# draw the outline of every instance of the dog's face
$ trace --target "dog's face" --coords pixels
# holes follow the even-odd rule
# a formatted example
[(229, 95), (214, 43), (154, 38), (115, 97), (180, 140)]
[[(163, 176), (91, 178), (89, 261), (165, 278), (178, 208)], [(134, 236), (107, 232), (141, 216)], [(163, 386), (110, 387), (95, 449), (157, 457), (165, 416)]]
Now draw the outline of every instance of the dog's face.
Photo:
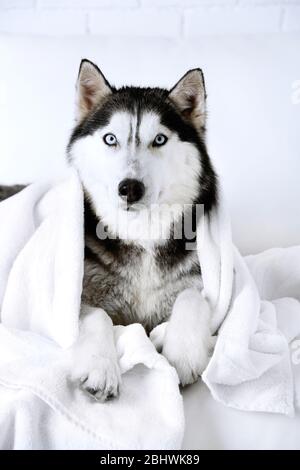
[(126, 212), (134, 218), (142, 211), (154, 205), (181, 205), (199, 202), (199, 194), (207, 189), (207, 176), (212, 177), (211, 169), (203, 140), (205, 123), (205, 91), (202, 73), (199, 69), (188, 72), (171, 91), (157, 88), (144, 88), (126, 87), (118, 90), (110, 86), (98, 68), (85, 59), (80, 68), (77, 86), (78, 97), (77, 110), (77, 125), (72, 135), (68, 149), (70, 157), (78, 172), (97, 214), (109, 223), (111, 214)]

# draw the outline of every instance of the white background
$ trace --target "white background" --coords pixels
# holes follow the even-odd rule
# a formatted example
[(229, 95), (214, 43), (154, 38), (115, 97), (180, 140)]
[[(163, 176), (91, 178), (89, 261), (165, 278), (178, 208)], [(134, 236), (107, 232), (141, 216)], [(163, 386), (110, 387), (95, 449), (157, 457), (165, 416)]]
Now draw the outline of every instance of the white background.
[(172, 86), (187, 69), (200, 66), (205, 71), (208, 93), (208, 141), (210, 153), (224, 187), (232, 217), (235, 240), (244, 253), (256, 252), (272, 246), (287, 246), (300, 243), (300, 90), (300, 43), (300, 2), (295, 0), (82, 0), (0, 0), (0, 183), (30, 182), (45, 176), (59, 174), (65, 166), (64, 150), (73, 121), (74, 86), (80, 60), (84, 56), (96, 61), (109, 80), (116, 85), (129, 84)]

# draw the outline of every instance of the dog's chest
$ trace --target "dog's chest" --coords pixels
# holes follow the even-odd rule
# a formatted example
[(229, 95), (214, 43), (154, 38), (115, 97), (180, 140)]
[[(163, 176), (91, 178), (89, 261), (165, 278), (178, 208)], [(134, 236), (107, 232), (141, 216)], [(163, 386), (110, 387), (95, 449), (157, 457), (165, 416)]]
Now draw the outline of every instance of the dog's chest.
[[(165, 311), (163, 303), (170, 294), (170, 287), (166, 279), (163, 279), (162, 272), (157, 266), (153, 256), (146, 253), (139, 256), (135, 263), (122, 269), (120, 282), (123, 286), (122, 291), (123, 298), (126, 303), (131, 306), (131, 314), (136, 317), (141, 321), (149, 318), (153, 316), (163, 316)], [(165, 292), (161, 289), (164, 284)]]
[(86, 256), (84, 282), (83, 301), (93, 306), (103, 308), (111, 317), (116, 324), (129, 324), (135, 322), (139, 322), (149, 329), (169, 317), (173, 305), (178, 294), (187, 287), (195, 286), (200, 287), (200, 276), (189, 270), (187, 266), (183, 269), (178, 267), (170, 269), (162, 268), (154, 254), (143, 250), (129, 250), (120, 256), (112, 255), (105, 250), (99, 249), (96, 257)]

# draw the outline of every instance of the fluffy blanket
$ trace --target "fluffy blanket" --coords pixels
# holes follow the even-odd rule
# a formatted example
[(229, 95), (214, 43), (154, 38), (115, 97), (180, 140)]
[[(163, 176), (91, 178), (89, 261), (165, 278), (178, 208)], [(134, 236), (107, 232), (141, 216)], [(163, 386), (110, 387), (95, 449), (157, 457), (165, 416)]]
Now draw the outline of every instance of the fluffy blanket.
[[(0, 448), (29, 449), (180, 449), (184, 430), (183, 406), (176, 372), (156, 350), (141, 326), (115, 327), (115, 338), (122, 374), (122, 393), (118, 399), (102, 404), (92, 400), (70, 382), (70, 349), (78, 334), (83, 267), (83, 204), (82, 189), (76, 173), (72, 170), (57, 184), (43, 183), (31, 185), (20, 193), (0, 204), (0, 305), (1, 313), (0, 336)], [(211, 332), (216, 335), (216, 346), (203, 378), (216, 399), (230, 406), (245, 410), (278, 412), (291, 415), (294, 411), (295, 388), (292, 375), (290, 345), (297, 347), (296, 339), (300, 332), (300, 247), (283, 250), (273, 250), (244, 260), (232, 244), (229, 220), (222, 205), (209, 217), (203, 218), (198, 228), (198, 247), (204, 287), (203, 293), (210, 304), (212, 312)]]

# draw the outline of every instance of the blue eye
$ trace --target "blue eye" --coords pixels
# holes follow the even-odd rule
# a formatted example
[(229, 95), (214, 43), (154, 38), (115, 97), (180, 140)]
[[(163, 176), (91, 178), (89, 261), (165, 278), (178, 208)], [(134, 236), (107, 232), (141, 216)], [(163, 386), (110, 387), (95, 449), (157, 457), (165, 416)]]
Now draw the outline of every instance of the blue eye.
[(103, 140), (106, 145), (111, 146), (116, 146), (118, 142), (116, 136), (114, 134), (110, 133), (104, 135)]
[(156, 147), (165, 145), (168, 140), (168, 138), (163, 134), (157, 134), (157, 135), (154, 140), (152, 144), (153, 147)]

